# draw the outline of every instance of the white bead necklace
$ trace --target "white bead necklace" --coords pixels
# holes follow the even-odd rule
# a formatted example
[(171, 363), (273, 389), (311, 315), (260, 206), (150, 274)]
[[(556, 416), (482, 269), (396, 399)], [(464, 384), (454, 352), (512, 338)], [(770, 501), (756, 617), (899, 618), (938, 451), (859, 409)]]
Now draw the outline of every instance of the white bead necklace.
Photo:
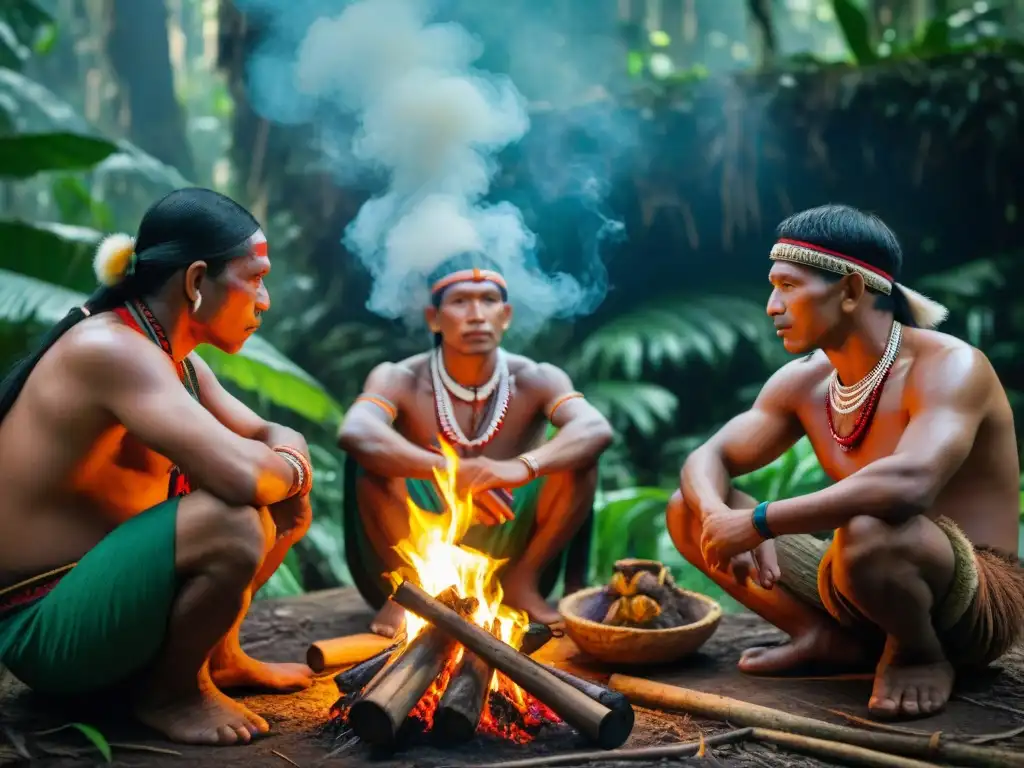
[(900, 323), (894, 322), (887, 345), (877, 364), (864, 378), (852, 385), (846, 386), (839, 383), (837, 370), (833, 370), (828, 381), (828, 394), (832, 411), (839, 414), (851, 413), (862, 407), (881, 381), (885, 378), (900, 349), (901, 343), (902, 327)]
[[(454, 411), (448, 388), (445, 384), (445, 377), (451, 378), (444, 369), (440, 348), (436, 348), (431, 356), (430, 363), (435, 400), (435, 406), (440, 427), (448, 440), (465, 448), (478, 448), (490, 442), (501, 427), (510, 402), (510, 378), (506, 358), (503, 350), (498, 349), (498, 356), (493, 377), (485, 386), (492, 390), (497, 389), (497, 402), (490, 422), (482, 434), (474, 439), (467, 438), (454, 415)], [(474, 402), (474, 397), (469, 397), (468, 402)]]
[(435, 354), (439, 359), (438, 369), (445, 389), (462, 401), (472, 403), (488, 400), (498, 385), (501, 374), (501, 364), (504, 359), (504, 354), (502, 350), (498, 349), (498, 362), (489, 380), (474, 390), (464, 386), (454, 380), (446, 369), (440, 347), (438, 347)]

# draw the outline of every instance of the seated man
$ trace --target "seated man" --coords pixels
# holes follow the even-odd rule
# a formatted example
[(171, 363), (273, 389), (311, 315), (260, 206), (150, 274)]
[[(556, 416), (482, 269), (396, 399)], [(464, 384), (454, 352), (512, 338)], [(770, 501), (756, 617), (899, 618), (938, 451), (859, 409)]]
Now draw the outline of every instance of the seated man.
[(238, 632), (252, 595), (269, 577), (309, 526), (312, 476), (304, 438), (290, 429), (267, 423), (227, 393), (194, 349), (201, 342), (235, 354), (257, 328), (270, 303), (263, 279), (270, 268), (266, 240), (257, 221), (235, 202), (207, 189), (181, 189), (167, 195), (145, 212), (136, 239), (116, 234), (99, 245), (95, 265), (103, 286), (48, 333), (39, 350), (12, 371), (0, 388), (0, 610), (0, 662), (29, 687), (45, 695), (68, 697), (125, 694), (136, 717), (176, 741), (211, 744), (245, 743), (268, 729), (265, 721), (219, 690), (236, 686), (296, 690), (310, 685), (312, 672), (303, 665), (263, 664), (242, 653)]
[[(499, 346), (513, 314), (503, 276), (491, 270), (455, 269), (453, 261), (440, 271), (431, 288), (432, 304), (424, 311), (436, 345), (432, 351), (374, 368), (341, 427), (338, 442), (358, 463), (361, 470), (357, 485), (362, 547), (346, 546), (351, 572), (365, 599), (379, 611), (371, 630), (392, 637), (401, 625), (404, 611), (386, 600), (391, 590), (385, 575), (403, 564), (391, 547), (409, 535), (408, 498), (424, 511), (442, 511), (432, 474), (446, 462), (437, 450), (438, 433), (464, 457), (459, 460), (458, 487), (473, 493), (479, 521), (468, 532), (463, 543), (509, 562), (503, 575), (504, 602), (528, 612), (534, 621), (553, 624), (560, 616), (543, 599), (539, 585), (542, 568), (564, 549), (592, 509), (598, 458), (614, 436), (604, 417), (573, 390), (569, 377), (556, 367), (507, 353)], [(543, 442), (548, 422), (559, 430), (549, 442)]]
[[(680, 488), (668, 507), (668, 529), (681, 553), (741, 602), (792, 637), (782, 647), (750, 649), (739, 662), (745, 672), (766, 674), (826, 667), (875, 666), (875, 678), (869, 708), (877, 716), (913, 716), (938, 712), (950, 697), (956, 669), (986, 664), (1004, 654), (1024, 633), (1024, 571), (1018, 565), (1019, 464), (1012, 411), (987, 357), (961, 340), (929, 329), (945, 318), (944, 308), (897, 283), (903, 257), (895, 236), (878, 218), (844, 206), (825, 206), (794, 215), (780, 225), (769, 278), (773, 288), (767, 309), (788, 352), (804, 355), (770, 377), (751, 409), (733, 419), (685, 461)], [(793, 499), (753, 500), (731, 486), (731, 480), (772, 462), (804, 435), (808, 437), (822, 466), (835, 483), (824, 490)], [(812, 534), (833, 531), (830, 542)]]

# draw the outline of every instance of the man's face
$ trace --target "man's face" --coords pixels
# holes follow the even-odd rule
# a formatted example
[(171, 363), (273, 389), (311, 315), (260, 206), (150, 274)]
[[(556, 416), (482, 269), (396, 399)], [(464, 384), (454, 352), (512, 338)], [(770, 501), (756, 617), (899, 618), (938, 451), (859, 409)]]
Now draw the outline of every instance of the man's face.
[(248, 253), (230, 261), (222, 272), (216, 277), (206, 277), (201, 284), (202, 302), (195, 318), (202, 323), (207, 342), (228, 353), (236, 353), (261, 325), (261, 315), (270, 308), (270, 297), (263, 280), (271, 269), (266, 238), (262, 231), (258, 231), (250, 240)]
[(511, 316), (511, 307), (503, 300), (500, 288), (491, 281), (457, 283), (445, 289), (439, 309), (428, 309), (428, 319), (434, 332), (440, 333), (445, 343), (457, 351), (466, 354), (487, 354), (499, 346)]
[(819, 271), (788, 262), (775, 261), (770, 271), (769, 278), (773, 288), (767, 306), (767, 313), (772, 319), (787, 351), (793, 354), (805, 354), (821, 347), (842, 319), (842, 281), (832, 282), (825, 279)]

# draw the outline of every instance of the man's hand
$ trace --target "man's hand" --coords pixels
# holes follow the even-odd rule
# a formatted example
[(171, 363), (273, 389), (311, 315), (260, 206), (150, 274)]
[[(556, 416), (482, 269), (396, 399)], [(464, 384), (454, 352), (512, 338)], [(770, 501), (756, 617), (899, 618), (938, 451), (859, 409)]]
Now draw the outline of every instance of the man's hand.
[(778, 564), (777, 555), (773, 540), (768, 540), (763, 542), (753, 551), (734, 556), (729, 563), (729, 569), (738, 584), (745, 586), (748, 580), (752, 580), (767, 590), (771, 590), (781, 577), (781, 570)]
[(752, 510), (742, 510), (736, 511), (729, 509), (704, 515), (701, 545), (701, 552), (709, 567), (724, 571), (734, 557), (758, 548), (763, 540), (752, 524)]
[(293, 496), (269, 506), (269, 510), (276, 526), (277, 540), (286, 535), (304, 535), (312, 520), (312, 510), (309, 495), (303, 496)]
[(475, 495), (488, 490), (500, 488), (510, 490), (523, 486), (531, 480), (530, 473), (524, 462), (515, 459), (502, 461), (496, 461), (483, 456), (459, 459), (456, 482), (458, 493), (462, 495), (469, 493)]

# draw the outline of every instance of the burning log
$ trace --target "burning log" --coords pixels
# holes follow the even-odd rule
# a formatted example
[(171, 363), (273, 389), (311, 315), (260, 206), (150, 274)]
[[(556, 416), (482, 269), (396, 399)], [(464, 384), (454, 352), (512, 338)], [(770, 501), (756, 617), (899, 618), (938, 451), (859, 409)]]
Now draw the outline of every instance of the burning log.
[(580, 678), (564, 670), (546, 664), (542, 666), (552, 674), (601, 704), (618, 713), (627, 721), (631, 731), (635, 717), (635, 714), (627, 696), (620, 692), (612, 690), (600, 684)]
[(438, 630), (457, 641), (549, 707), (565, 721), (583, 735), (603, 748), (612, 749), (624, 743), (632, 730), (633, 719), (598, 702), (576, 688), (560, 679), (543, 666), (464, 618), (414, 584), (406, 581), (399, 586), (392, 597), (395, 602), (430, 623)]
[(389, 639), (374, 634), (365, 633), (322, 640), (312, 643), (307, 650), (306, 656), (307, 664), (315, 673), (321, 673), (328, 669), (361, 663), (390, 647), (395, 648), (400, 641), (396, 639)]
[(473, 738), (480, 720), (489, 691), (489, 685), (494, 673), (491, 667), (477, 655), (465, 649), (463, 655), (441, 700), (434, 718), (434, 734), (445, 744), (465, 743)]
[(381, 651), (368, 659), (341, 672), (335, 676), (334, 681), (340, 693), (344, 696), (355, 694), (364, 688), (385, 666), (402, 644), (404, 640)]
[(366, 687), (349, 710), (348, 721), (357, 736), (367, 743), (377, 746), (391, 746), (395, 741), (399, 730), (420, 699), (443, 670), (453, 645), (452, 640), (432, 627), (427, 627), (415, 638), (393, 663), (380, 671)]
[[(455, 744), (467, 742), (473, 738), (486, 704), (491, 680), (494, 675), (493, 669), (477, 655), (464, 648), (462, 657), (441, 699), (434, 720), (435, 735), (444, 743)], [(499, 637), (500, 623), (495, 619), (490, 630), (495, 637)]]
[[(444, 669), (454, 644), (448, 637), (428, 626), (408, 644), (389, 665), (390, 654), (382, 660), (378, 657), (364, 662), (365, 669), (343, 682), (349, 686), (366, 676), (372, 675), (348, 710), (347, 720), (358, 737), (367, 743), (378, 746), (391, 746), (395, 743), (399, 730), (424, 694)], [(453, 585), (438, 596), (437, 601), (456, 616), (469, 615), (478, 608), (476, 598), (461, 598)], [(378, 671), (370, 673), (372, 661)]]

